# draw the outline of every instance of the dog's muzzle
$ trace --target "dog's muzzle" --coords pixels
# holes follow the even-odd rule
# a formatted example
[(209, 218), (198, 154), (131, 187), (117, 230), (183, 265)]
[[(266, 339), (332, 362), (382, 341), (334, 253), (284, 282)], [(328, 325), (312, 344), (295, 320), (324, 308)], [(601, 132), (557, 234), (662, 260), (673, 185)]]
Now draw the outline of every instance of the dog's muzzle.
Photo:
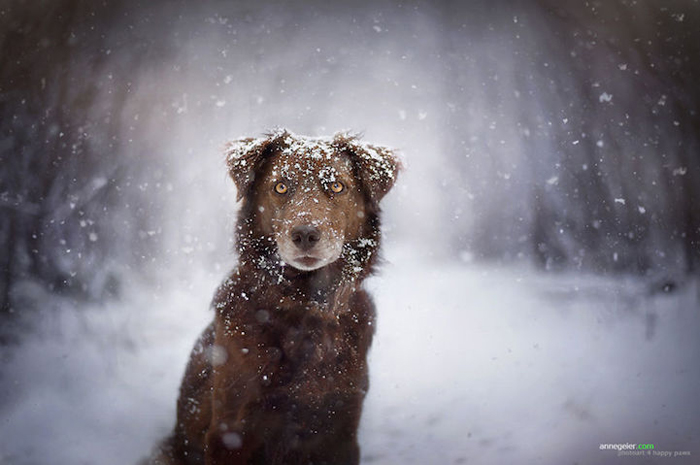
[(320, 228), (312, 224), (303, 224), (295, 226), (286, 233), (282, 234), (277, 238), (280, 255), (283, 261), (289, 265), (300, 270), (309, 271), (323, 267), (337, 260), (341, 254), (344, 239), (331, 230), (324, 231)]

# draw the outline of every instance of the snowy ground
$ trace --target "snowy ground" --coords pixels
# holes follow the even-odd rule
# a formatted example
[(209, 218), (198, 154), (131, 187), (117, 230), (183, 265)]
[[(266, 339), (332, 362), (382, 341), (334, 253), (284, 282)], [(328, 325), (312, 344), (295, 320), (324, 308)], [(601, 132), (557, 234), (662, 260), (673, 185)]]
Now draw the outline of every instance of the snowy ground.
[[(447, 265), (413, 257), (399, 248), (389, 251), (381, 275), (369, 281), (379, 309), (378, 331), (371, 355), (371, 389), (365, 405), (361, 434), (364, 464), (527, 464), (700, 463), (700, 284), (688, 281), (671, 294), (651, 293), (643, 282), (572, 274), (540, 274), (526, 268), (502, 268), (471, 265)], [(192, 343), (211, 317), (206, 305), (222, 273), (193, 274), (164, 288), (153, 283), (133, 283), (134, 292), (121, 303), (100, 305), (83, 312), (48, 308), (38, 332), (1, 363), (2, 397), (9, 400), (0, 407), (0, 465), (80, 464), (119, 465), (135, 463), (172, 424), (177, 388)], [(598, 450), (601, 443), (654, 443), (656, 451), (690, 451), (691, 459), (617, 457), (615, 452)]]

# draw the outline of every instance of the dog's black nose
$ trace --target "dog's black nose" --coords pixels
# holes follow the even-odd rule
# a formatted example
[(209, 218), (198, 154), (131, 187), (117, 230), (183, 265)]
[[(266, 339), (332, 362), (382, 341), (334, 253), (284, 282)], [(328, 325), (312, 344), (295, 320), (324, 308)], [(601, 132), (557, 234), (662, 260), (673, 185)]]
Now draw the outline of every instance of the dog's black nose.
[(311, 250), (319, 241), (321, 237), (319, 229), (313, 226), (303, 225), (302, 226), (298, 226), (292, 229), (291, 236), (292, 240), (297, 247), (303, 251)]

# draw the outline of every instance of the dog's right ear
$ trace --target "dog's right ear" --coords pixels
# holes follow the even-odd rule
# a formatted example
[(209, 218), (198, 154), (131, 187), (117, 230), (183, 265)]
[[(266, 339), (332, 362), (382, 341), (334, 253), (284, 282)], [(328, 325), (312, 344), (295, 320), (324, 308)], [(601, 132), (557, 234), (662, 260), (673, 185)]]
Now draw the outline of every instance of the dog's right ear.
[(225, 146), (225, 152), (227, 165), (229, 173), (235, 184), (237, 189), (237, 200), (240, 201), (247, 193), (252, 186), (255, 179), (255, 175), (260, 165), (276, 140), (271, 137), (264, 139), (245, 138), (228, 142)]

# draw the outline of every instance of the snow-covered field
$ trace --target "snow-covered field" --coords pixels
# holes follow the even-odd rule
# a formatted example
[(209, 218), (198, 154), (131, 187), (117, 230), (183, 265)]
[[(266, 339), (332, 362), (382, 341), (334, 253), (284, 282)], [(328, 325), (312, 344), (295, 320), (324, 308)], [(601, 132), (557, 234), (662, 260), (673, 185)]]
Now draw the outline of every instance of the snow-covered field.
[[(377, 300), (379, 321), (371, 357), (371, 389), (365, 404), (361, 437), (364, 464), (525, 464), (700, 463), (700, 283), (687, 280), (672, 293), (654, 293), (641, 281), (574, 274), (544, 274), (525, 267), (501, 267), (470, 264), (448, 264), (418, 257), (408, 248), (389, 248), (381, 274), (367, 282)], [(117, 465), (132, 464), (147, 454), (153, 443), (171, 427), (179, 382), (192, 344), (212, 316), (207, 304), (223, 273), (189, 271), (189, 275), (165, 284), (134, 282), (122, 301), (77, 311), (64, 304), (46, 310), (38, 330), (1, 363), (3, 384), (12, 388), (1, 395), (8, 401), (0, 407), (0, 464)], [(653, 443), (656, 451), (690, 451), (691, 458), (618, 457), (616, 452), (599, 450), (600, 443)]]

